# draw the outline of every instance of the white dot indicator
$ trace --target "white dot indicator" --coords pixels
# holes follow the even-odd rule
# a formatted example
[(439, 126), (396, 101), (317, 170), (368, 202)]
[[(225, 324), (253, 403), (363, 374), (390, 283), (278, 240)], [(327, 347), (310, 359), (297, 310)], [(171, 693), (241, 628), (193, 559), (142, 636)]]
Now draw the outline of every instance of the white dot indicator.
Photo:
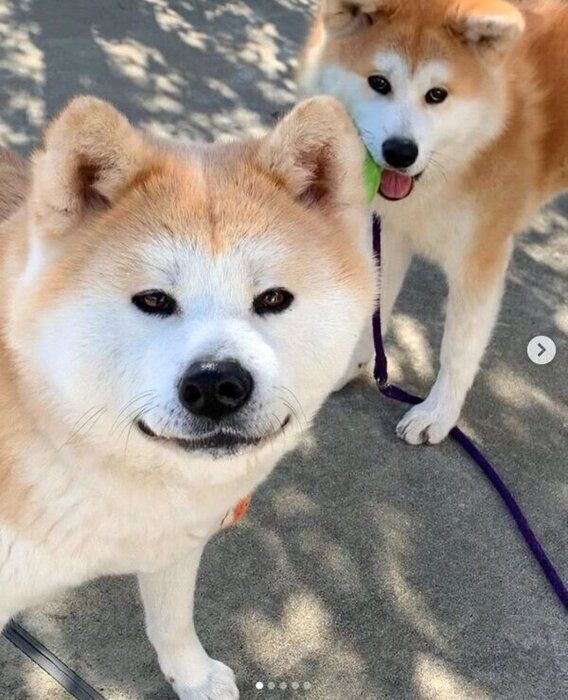
[(287, 683), (285, 682), (281, 682), (279, 685), (280, 689), (282, 690), (286, 690), (287, 686)]
[(271, 690), (275, 689), (275, 683), (271, 681), (272, 682), (268, 682), (267, 687)]
[(262, 690), (264, 688), (264, 684), (262, 682), (258, 681), (255, 686), (257, 688), (255, 689)]
[(311, 687), (311, 683), (306, 681), (306, 682), (303, 683), (303, 687), (305, 690), (309, 690)]
[(295, 681), (291, 683), (291, 685), (292, 689), (296, 690), (299, 689), (299, 685), (301, 685), (297, 682)]

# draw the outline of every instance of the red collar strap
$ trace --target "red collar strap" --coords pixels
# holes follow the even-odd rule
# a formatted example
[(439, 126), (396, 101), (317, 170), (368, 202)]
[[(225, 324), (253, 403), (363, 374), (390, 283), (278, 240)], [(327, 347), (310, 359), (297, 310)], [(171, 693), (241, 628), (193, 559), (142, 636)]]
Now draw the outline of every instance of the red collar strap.
[(227, 512), (221, 523), (221, 528), (227, 528), (235, 525), (246, 515), (251, 499), (251, 494), (248, 495), (239, 500), (235, 506)]

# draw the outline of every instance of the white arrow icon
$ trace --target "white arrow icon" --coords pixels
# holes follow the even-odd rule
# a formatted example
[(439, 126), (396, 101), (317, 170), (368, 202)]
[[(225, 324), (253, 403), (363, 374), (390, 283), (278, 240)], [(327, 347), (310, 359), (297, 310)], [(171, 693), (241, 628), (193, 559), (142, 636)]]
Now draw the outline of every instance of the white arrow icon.
[(547, 336), (536, 336), (529, 341), (527, 348), (527, 352), (528, 356), (533, 363), (541, 365), (547, 364), (553, 360), (556, 354), (556, 346), (553, 340)]

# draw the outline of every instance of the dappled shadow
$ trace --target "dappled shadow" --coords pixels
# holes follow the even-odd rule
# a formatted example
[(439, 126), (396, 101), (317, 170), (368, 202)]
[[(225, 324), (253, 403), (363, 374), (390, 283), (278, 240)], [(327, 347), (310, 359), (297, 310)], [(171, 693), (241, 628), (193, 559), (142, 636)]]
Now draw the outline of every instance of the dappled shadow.
[[(253, 685), (258, 680), (310, 682), (312, 688), (297, 695), (322, 699), (466, 697), (550, 697), (560, 695), (562, 667), (566, 668), (561, 612), (497, 498), (469, 460), (450, 442), (434, 448), (410, 448), (394, 438), (394, 427), (404, 408), (379, 397), (373, 386), (357, 384), (331, 398), (316, 423), (314, 445), (290, 455), (255, 496), (249, 517), (236, 529), (213, 540), (204, 559), (197, 598), (196, 621), (208, 651), (235, 668), (244, 699), (259, 697)], [(310, 3), (306, 0), (268, 0), (227, 2), (6, 0), (0, 3), (1, 142), (25, 152), (37, 144), (41, 125), (76, 92), (91, 92), (111, 100), (135, 122), (159, 135), (205, 139), (258, 132), (294, 100), (292, 63), (307, 26)], [(464, 411), (464, 424), (489, 454), (520, 500), (551, 555), (566, 573), (566, 382), (565, 375), (568, 323), (566, 307), (566, 203), (561, 201), (541, 215), (533, 228), (519, 239), (496, 332)], [(23, 615), (27, 626), (108, 698), (172, 698), (145, 637), (137, 594), (132, 579), (104, 579)], [(398, 306), (388, 344), (395, 379), (423, 393), (434, 378), (442, 329), (444, 280), (432, 266), (418, 262), (412, 269)], [(529, 337), (545, 333), (558, 341), (558, 359), (544, 368), (530, 364), (525, 349)], [(22, 698), (36, 698), (36, 676), (21, 657)], [(262, 697), (291, 697), (290, 692), (275, 691)]]
[(3, 106), (0, 133), (4, 142), (23, 151), (37, 142), (41, 125), (75, 94), (90, 92), (110, 100), (136, 122), (158, 135), (210, 139), (221, 134), (253, 134), (294, 101), (292, 70), (299, 38), (305, 30), (309, 4), (302, 0), (268, 0), (251, 3), (169, 2), (162, 0), (119, 0), (93, 3), (89, 0), (62, 2), (39, 0), (6, 0), (1, 4), (3, 44), (0, 54)]

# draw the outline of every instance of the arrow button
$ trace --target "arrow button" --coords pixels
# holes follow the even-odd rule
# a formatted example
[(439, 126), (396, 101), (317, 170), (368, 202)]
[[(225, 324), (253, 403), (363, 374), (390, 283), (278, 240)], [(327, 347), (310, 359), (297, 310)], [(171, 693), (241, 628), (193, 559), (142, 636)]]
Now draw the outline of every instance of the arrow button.
[(529, 341), (527, 348), (527, 353), (529, 358), (533, 363), (541, 365), (547, 364), (553, 360), (556, 354), (556, 346), (553, 340), (547, 336), (536, 336)]

